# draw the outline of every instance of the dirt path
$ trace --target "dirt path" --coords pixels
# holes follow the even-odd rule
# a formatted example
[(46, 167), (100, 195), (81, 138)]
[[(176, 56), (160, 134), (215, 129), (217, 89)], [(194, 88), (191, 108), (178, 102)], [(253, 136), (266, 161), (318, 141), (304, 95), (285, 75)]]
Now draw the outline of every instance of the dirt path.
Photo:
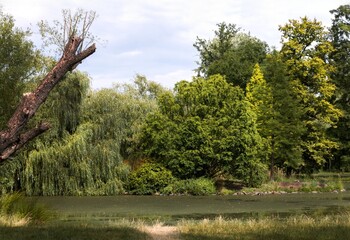
[(148, 234), (155, 240), (179, 240), (179, 233), (177, 227), (171, 226), (163, 226), (160, 224), (156, 224), (156, 225), (150, 226), (146, 226), (143, 230)]

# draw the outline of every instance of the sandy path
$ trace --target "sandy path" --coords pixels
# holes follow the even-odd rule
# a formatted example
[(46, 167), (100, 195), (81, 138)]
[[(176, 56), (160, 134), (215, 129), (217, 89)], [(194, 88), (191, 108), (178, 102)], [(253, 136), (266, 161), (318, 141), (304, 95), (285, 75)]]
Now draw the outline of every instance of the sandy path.
[(179, 238), (179, 233), (177, 227), (171, 226), (162, 226), (161, 224), (157, 224), (152, 226), (147, 226), (143, 228), (143, 231), (150, 235), (155, 240), (178, 240)]

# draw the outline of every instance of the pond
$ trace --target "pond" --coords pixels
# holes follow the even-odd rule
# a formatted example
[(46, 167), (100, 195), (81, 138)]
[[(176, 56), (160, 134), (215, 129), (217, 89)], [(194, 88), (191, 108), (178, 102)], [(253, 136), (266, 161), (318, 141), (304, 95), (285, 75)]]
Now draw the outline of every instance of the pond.
[(282, 217), (296, 214), (319, 215), (337, 213), (350, 210), (350, 191), (340, 193), (306, 193), (284, 194), (275, 194), (256, 196), (245, 195), (229, 196), (133, 196), (129, 195), (96, 197), (39, 197), (38, 202), (43, 203), (57, 212), (60, 220), (67, 221), (105, 221), (121, 219), (142, 219), (148, 221), (159, 220), (170, 224), (180, 219), (194, 219), (213, 218), (218, 216), (239, 218), (252, 217), (277, 216)]

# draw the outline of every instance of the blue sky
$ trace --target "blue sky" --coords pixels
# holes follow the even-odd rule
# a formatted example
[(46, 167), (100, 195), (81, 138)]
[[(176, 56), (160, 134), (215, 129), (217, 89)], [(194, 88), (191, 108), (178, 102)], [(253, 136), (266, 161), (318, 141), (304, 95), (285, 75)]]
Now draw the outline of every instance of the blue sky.
[[(217, 23), (224, 22), (233, 23), (240, 27), (246, 32), (266, 42), (270, 45), (279, 48), (280, 36), (277, 26), (286, 24), (289, 19), (296, 19), (305, 16), (319, 20), (326, 26), (330, 26), (332, 15), (328, 12), (343, 4), (350, 4), (349, 0), (206, 0), (54, 0), (0, 0), (4, 12), (14, 16), (17, 26), (24, 29), (30, 27), (34, 34), (34, 40), (38, 33), (36, 23), (42, 20), (61, 20), (61, 9), (75, 9), (79, 8), (96, 11), (99, 16), (92, 27), (92, 32), (105, 42), (97, 44), (97, 52), (82, 63), (78, 68), (88, 73), (92, 79), (91, 85), (95, 89), (110, 87), (117, 83), (131, 82), (136, 74), (143, 74), (150, 80), (156, 81), (166, 87), (171, 88), (180, 80), (191, 80), (194, 75), (193, 69), (197, 67), (198, 54), (193, 46), (197, 36), (206, 39), (212, 38)], [(40, 41), (36, 40), (37, 45), (40, 46)]]

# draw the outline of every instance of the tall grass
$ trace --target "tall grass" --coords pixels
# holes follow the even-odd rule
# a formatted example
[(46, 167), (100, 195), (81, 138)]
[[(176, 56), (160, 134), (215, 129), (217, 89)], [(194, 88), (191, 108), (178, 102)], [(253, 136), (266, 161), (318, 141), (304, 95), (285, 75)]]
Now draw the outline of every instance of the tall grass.
[(218, 218), (214, 220), (190, 221), (184, 221), (178, 224), (182, 239), (189, 240), (195, 240), (199, 239), (204, 240), (209, 239), (213, 240), (258, 239), (268, 239), (275, 240), (285, 239), (289, 240), (312, 239), (324, 240), (325, 239), (350, 239), (350, 216), (348, 212), (347, 214), (319, 217), (299, 216), (289, 217), (285, 219), (279, 218), (247, 219), (246, 220), (234, 219), (228, 219)]
[(149, 226), (146, 222), (123, 220), (115, 222), (111, 221), (103, 224), (99, 223), (59, 223), (39, 225), (30, 225), (23, 227), (8, 227), (0, 226), (0, 239), (12, 240), (25, 239), (57, 240), (70, 239), (81, 240), (85, 239), (94, 240), (124, 239), (133, 240), (169, 239), (196, 240), (239, 240), (249, 239), (254, 240), (258, 239), (281, 240), (300, 240), (315, 239), (319, 240), (334, 239), (350, 239), (350, 213), (346, 213), (338, 215), (332, 215), (317, 217), (313, 217), (301, 215), (285, 218), (237, 219), (225, 219), (221, 217), (211, 220), (205, 219), (200, 221), (190, 220), (184, 220), (179, 222), (176, 226), (165, 226), (160, 223), (155, 223)]
[(26, 225), (32, 223), (41, 223), (45, 222), (51, 218), (54, 214), (45, 207), (39, 204), (33, 199), (26, 198), (23, 193), (13, 193), (8, 195), (4, 195), (0, 197), (0, 225), (11, 226)]

